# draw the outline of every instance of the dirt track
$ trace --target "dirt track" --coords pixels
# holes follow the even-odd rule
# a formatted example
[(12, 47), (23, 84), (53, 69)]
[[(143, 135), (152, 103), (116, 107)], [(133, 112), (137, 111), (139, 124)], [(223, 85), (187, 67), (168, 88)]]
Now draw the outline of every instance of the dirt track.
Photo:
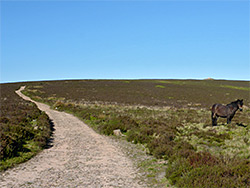
[(21, 87), (16, 93), (25, 99), (29, 100), (37, 104), (38, 108), (46, 112), (55, 125), (55, 130), (53, 136), (53, 147), (44, 150), (27, 162), (20, 165), (1, 174), (0, 181), (0, 187), (13, 187), (17, 188), (22, 187), (49, 187), (61, 187), (81, 187), (85, 188), (89, 187), (93, 188), (98, 187), (146, 187), (144, 183), (139, 181), (138, 177), (136, 175), (137, 170), (133, 165), (132, 161), (117, 147), (116, 148), (112, 140), (107, 137), (98, 134), (77, 118), (72, 115), (50, 109), (48, 105), (36, 102), (25, 96), (20, 91), (25, 87)]

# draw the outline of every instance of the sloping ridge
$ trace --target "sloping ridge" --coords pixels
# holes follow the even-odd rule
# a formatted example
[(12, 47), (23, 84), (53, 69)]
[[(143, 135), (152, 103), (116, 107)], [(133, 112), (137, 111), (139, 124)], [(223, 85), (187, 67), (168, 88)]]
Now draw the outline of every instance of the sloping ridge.
[(98, 134), (77, 118), (70, 114), (63, 112), (59, 112), (51, 109), (48, 105), (34, 101), (20, 92), (26, 87), (22, 86), (16, 93), (21, 97), (27, 100), (34, 102), (40, 110), (45, 111), (53, 122), (55, 126), (55, 130), (53, 136), (53, 147), (44, 150), (30, 160), (25, 163), (21, 164), (14, 168), (8, 170), (1, 174), (0, 179), (0, 187), (61, 187), (82, 187), (84, 188), (89, 187), (93, 188), (98, 187), (146, 187), (136, 176), (136, 170), (131, 160), (127, 158), (123, 152), (112, 144), (112, 140), (107, 137)]

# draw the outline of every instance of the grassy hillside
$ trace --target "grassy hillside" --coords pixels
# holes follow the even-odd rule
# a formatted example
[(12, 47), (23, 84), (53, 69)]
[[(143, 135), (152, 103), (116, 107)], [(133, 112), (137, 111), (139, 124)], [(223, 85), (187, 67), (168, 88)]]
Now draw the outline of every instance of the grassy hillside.
[[(36, 100), (48, 103), (54, 109), (72, 113), (89, 124), (96, 130), (104, 134), (112, 135), (114, 129), (120, 129), (128, 141), (141, 145), (146, 149), (147, 153), (161, 159), (168, 161), (166, 168), (166, 177), (170, 182), (178, 187), (250, 187), (250, 135), (249, 131), (250, 123), (250, 111), (248, 108), (250, 105), (249, 82), (237, 81), (201, 80), (75, 80), (73, 81), (61, 81), (35, 82), (27, 83), (27, 87), (24, 93)], [(216, 127), (211, 127), (210, 112), (209, 108), (215, 103), (222, 103), (226, 104), (238, 99), (243, 99), (246, 106), (242, 112), (237, 112), (231, 124), (227, 126), (225, 120), (220, 119)], [(151, 167), (150, 170), (155, 171)]]
[(0, 99), (1, 108), (0, 109), (0, 170), (3, 170), (14, 165), (25, 161), (29, 159), (33, 156), (45, 146), (47, 141), (50, 137), (51, 131), (51, 127), (48, 116), (40, 111), (33, 103), (25, 101), (18, 96), (14, 91), (20, 88), (20, 84), (1, 84), (0, 87), (1, 94)]
[(104, 103), (114, 103), (131, 105), (162, 106), (179, 107), (177, 108), (190, 107), (202, 107), (209, 108), (214, 103), (229, 103), (235, 99), (239, 98), (243, 98), (246, 105), (250, 106), (250, 101), (249, 97), (250, 87), (249, 82), (235, 81), (205, 80), (76, 80), (72, 81), (55, 81), (36, 83), (31, 83), (37, 87), (33, 89), (37, 96), (41, 96), (47, 100), (53, 100), (53, 98), (61, 98), (66, 100), (70, 100), (81, 103), (89, 102), (93, 103), (97, 102)]

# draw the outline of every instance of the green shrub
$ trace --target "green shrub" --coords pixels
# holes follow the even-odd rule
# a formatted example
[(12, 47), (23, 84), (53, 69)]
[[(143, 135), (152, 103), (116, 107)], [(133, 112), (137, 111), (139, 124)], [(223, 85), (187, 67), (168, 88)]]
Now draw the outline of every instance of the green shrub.
[(173, 161), (173, 162), (168, 164), (167, 167), (166, 172), (166, 176), (170, 181), (173, 184), (178, 184), (181, 180), (187, 176), (188, 176), (188, 174), (193, 168), (190, 164), (187, 159), (183, 158), (179, 158)]
[(225, 187), (236, 188), (240, 188), (238, 187), (246, 188), (250, 186), (250, 179), (249, 172), (250, 168), (249, 166), (249, 162), (243, 161), (239, 162), (238, 160), (239, 164), (235, 164), (234, 162), (230, 162), (229, 164), (223, 164), (222, 162), (218, 164), (210, 166), (211, 165), (205, 165), (195, 168), (191, 168), (191, 169), (186, 175), (181, 177), (182, 178), (177, 178), (176, 182), (175, 182), (178, 187), (199, 187), (212, 188), (210, 187), (217, 188)]
[(168, 133), (168, 132), (153, 139), (152, 140), (152, 141), (148, 143), (148, 147), (151, 154), (152, 153), (156, 158), (160, 158), (164, 157), (166, 159), (170, 157), (173, 153), (174, 139), (175, 135), (172, 133)]

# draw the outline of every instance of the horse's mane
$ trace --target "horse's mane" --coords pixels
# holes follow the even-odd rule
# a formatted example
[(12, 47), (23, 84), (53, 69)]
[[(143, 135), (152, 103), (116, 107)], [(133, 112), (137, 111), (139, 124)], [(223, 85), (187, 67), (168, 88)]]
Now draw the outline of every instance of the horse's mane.
[(230, 105), (237, 106), (237, 104), (239, 100), (238, 100), (231, 102), (232, 103), (225, 105), (228, 106)]

